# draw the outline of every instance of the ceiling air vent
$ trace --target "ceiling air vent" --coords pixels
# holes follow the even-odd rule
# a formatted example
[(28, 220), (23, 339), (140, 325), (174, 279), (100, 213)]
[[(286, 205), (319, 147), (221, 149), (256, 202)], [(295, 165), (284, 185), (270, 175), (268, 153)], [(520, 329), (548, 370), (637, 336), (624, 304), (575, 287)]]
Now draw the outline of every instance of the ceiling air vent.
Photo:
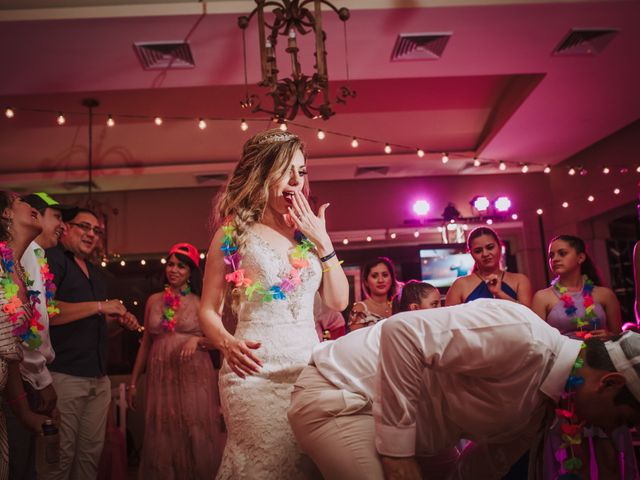
[(619, 30), (611, 29), (572, 29), (554, 50), (553, 55), (594, 55), (600, 53), (617, 34)]
[(449, 39), (453, 33), (422, 33), (400, 34), (397, 39), (391, 55), (391, 61), (420, 60), (432, 60), (439, 59), (442, 55)]
[(356, 168), (354, 176), (357, 177), (366, 175), (371, 174), (375, 174), (383, 176), (386, 176), (389, 170), (389, 166), (360, 166)]
[(189, 44), (182, 41), (174, 41), (172, 42), (138, 42), (134, 43), (134, 47), (138, 56), (142, 66), (145, 70), (194, 68), (195, 64)]
[(200, 185), (220, 185), (224, 183), (227, 179), (227, 174), (202, 174), (195, 176), (196, 183)]

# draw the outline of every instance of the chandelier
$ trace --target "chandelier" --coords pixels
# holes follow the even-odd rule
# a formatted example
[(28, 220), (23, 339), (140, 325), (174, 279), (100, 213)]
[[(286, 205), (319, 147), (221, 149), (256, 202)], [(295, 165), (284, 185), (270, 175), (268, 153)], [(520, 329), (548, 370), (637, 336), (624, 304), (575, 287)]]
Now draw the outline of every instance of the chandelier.
[[(326, 35), (322, 27), (321, 7), (323, 4), (332, 9), (345, 24), (345, 63), (346, 61), (346, 22), (351, 14), (347, 8), (338, 9), (327, 0), (256, 0), (257, 7), (247, 16), (238, 17), (238, 24), (243, 32), (245, 86), (247, 90), (240, 106), (254, 112), (264, 112), (272, 115), (273, 120), (282, 123), (286, 120), (294, 120), (299, 110), (310, 118), (320, 118), (327, 120), (335, 113), (331, 107), (325, 45)], [(261, 80), (257, 85), (269, 89), (268, 96), (272, 98), (273, 107), (264, 107), (257, 95), (248, 93), (247, 80), (245, 33), (253, 16), (257, 16), (261, 66)], [(305, 35), (312, 31), (315, 37), (315, 62), (313, 74), (309, 75), (303, 73), (298, 56), (299, 52), (297, 41), (297, 35)], [(280, 78), (276, 55), (276, 48), (279, 35), (287, 38), (286, 52), (290, 56), (292, 73), (290, 77)], [(355, 98), (355, 92), (343, 85), (338, 91), (336, 103), (346, 103), (347, 97)], [(273, 16), (272, 24), (264, 17), (268, 8)]]

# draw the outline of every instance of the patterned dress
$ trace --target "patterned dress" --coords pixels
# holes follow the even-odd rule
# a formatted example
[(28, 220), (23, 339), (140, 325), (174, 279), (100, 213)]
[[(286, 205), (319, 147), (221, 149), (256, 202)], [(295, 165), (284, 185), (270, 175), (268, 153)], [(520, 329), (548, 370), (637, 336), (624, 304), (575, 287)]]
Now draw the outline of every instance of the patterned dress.
[[(314, 296), (319, 287), (322, 273), (319, 259), (310, 253), (308, 267), (301, 271), (301, 284), (284, 299), (267, 302), (242, 300), (239, 306), (235, 338), (261, 342), (261, 347), (254, 352), (264, 362), (260, 373), (241, 379), (224, 362), (220, 375), (220, 390), (223, 412), (228, 429), (227, 443), (217, 479), (286, 480), (309, 478), (314, 470), (311, 460), (301, 455), (286, 415), (294, 383), (301, 371), (308, 363), (313, 348), (319, 341), (315, 328), (313, 312)], [(248, 277), (269, 286), (279, 283), (280, 277), (290, 272), (292, 267), (288, 257), (276, 251), (256, 233), (249, 230), (243, 254), (242, 266)]]
[[(13, 336), (12, 331), (15, 327), (9, 319), (9, 315), (1, 308), (8, 303), (4, 290), (0, 286), (0, 392), (4, 391), (7, 385), (8, 376), (9, 362), (21, 361), (21, 350), (17, 338)], [(0, 411), (0, 480), (4, 480), (8, 478), (9, 468), (9, 461), (7, 437), (6, 422), (1, 408)], [(27, 304), (23, 304), (19, 310), (18, 322), (23, 322), (31, 317), (31, 307)], [(7, 272), (0, 268), (0, 279), (6, 278)]]

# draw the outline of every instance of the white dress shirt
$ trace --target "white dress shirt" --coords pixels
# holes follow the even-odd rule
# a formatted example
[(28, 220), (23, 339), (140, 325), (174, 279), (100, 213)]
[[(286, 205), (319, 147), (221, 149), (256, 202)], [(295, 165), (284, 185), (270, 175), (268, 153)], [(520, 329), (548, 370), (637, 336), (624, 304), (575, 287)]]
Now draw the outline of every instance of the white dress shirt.
[(531, 438), (541, 426), (535, 422), (545, 414), (549, 399), (557, 402), (580, 349), (581, 342), (564, 337), (529, 309), (514, 302), (490, 299), (480, 299), (463, 305), (401, 313), (370, 327), (358, 330), (333, 342), (325, 342), (313, 349), (312, 362), (324, 377), (339, 387), (374, 399), (373, 409), (376, 426), (376, 446), (380, 454), (398, 457), (435, 454), (454, 445), (461, 437), (496, 446), (489, 454), (509, 457), (509, 448), (521, 452), (523, 438)]
[(32, 288), (40, 292), (39, 296), (40, 302), (36, 307), (40, 313), (39, 323), (41, 323), (45, 328), (39, 332), (42, 338), (42, 342), (41, 346), (34, 350), (30, 350), (21, 343), (24, 358), (20, 365), (20, 370), (23, 378), (27, 381), (37, 390), (41, 390), (52, 383), (52, 378), (46, 365), (52, 361), (55, 357), (49, 335), (49, 317), (46, 304), (46, 293), (41, 274), (41, 270), (35, 253), (36, 249), (43, 249), (35, 242), (31, 242), (25, 251), (21, 261), (23, 267), (33, 282)]

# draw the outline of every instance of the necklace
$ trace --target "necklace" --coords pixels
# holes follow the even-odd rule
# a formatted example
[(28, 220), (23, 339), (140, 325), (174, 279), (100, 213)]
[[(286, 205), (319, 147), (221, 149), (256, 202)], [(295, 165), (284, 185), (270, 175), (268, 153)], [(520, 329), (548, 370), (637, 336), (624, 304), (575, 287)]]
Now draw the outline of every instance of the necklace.
[(180, 306), (181, 298), (189, 294), (191, 290), (189, 285), (187, 284), (176, 294), (169, 286), (165, 286), (163, 298), (164, 308), (162, 316), (162, 326), (165, 332), (174, 332), (176, 321), (175, 315)]
[[(561, 462), (561, 466), (559, 480), (579, 479), (577, 474), (584, 464), (580, 457), (584, 457), (584, 453), (582, 445), (582, 430), (584, 426), (584, 422), (580, 422), (575, 413), (575, 392), (584, 382), (584, 378), (578, 375), (577, 372), (584, 364), (584, 360), (578, 355), (565, 385), (563, 393), (561, 397), (559, 408), (556, 409), (556, 413), (559, 423), (561, 435), (562, 443), (556, 452), (556, 458)], [(587, 346), (583, 343), (580, 348), (583, 349)]]
[[(9, 274), (0, 278), (0, 285), (8, 302), (2, 306), (2, 311), (7, 314), (10, 321), (15, 327), (12, 331), (13, 336), (19, 339), (31, 350), (38, 348), (43, 343), (40, 332), (44, 329), (43, 325), (38, 322), (41, 316), (36, 304), (40, 303), (39, 296), (40, 292), (32, 289), (33, 283), (28, 274), (22, 267), (18, 267), (19, 263), (14, 260), (13, 251), (5, 241), (0, 244), (0, 261), (2, 264), (2, 269)], [(23, 282), (24, 286), (27, 291), (27, 297), (31, 312), (31, 317), (26, 321), (19, 323), (20, 312), (20, 308), (23, 304), (18, 295), (19, 291), (19, 287), (11, 278), (14, 268), (19, 277)]]
[(585, 312), (584, 316), (577, 316), (577, 308), (573, 299), (569, 293), (567, 287), (562, 286), (557, 279), (552, 282), (553, 287), (560, 295), (560, 299), (563, 303), (565, 308), (565, 313), (567, 317), (571, 318), (576, 328), (576, 335), (582, 339), (589, 333), (582, 328), (590, 325), (592, 329), (599, 329), (600, 321), (595, 312), (595, 307), (592, 294), (594, 286), (593, 281), (589, 279), (586, 275), (582, 276), (583, 282), (582, 294), (584, 301)]
[(385, 313), (389, 312), (390, 314), (391, 310), (392, 302), (391, 300), (387, 300), (382, 302), (377, 301), (371, 297), (369, 297), (369, 300), (374, 304), (381, 308), (382, 308)]
[(268, 302), (275, 300), (284, 300), (287, 294), (295, 290), (301, 283), (301, 271), (309, 265), (308, 252), (316, 246), (297, 229), (293, 235), (298, 244), (289, 256), (292, 267), (289, 273), (279, 278), (280, 282), (267, 288), (262, 285), (260, 281), (253, 281), (245, 275), (245, 270), (241, 268), (242, 257), (235, 244), (232, 236), (235, 231), (235, 227), (228, 223), (222, 227), (223, 237), (221, 249), (224, 254), (224, 262), (231, 267), (232, 271), (225, 275), (225, 280), (239, 289), (244, 287), (247, 300), (252, 301), (255, 297), (255, 301)]

